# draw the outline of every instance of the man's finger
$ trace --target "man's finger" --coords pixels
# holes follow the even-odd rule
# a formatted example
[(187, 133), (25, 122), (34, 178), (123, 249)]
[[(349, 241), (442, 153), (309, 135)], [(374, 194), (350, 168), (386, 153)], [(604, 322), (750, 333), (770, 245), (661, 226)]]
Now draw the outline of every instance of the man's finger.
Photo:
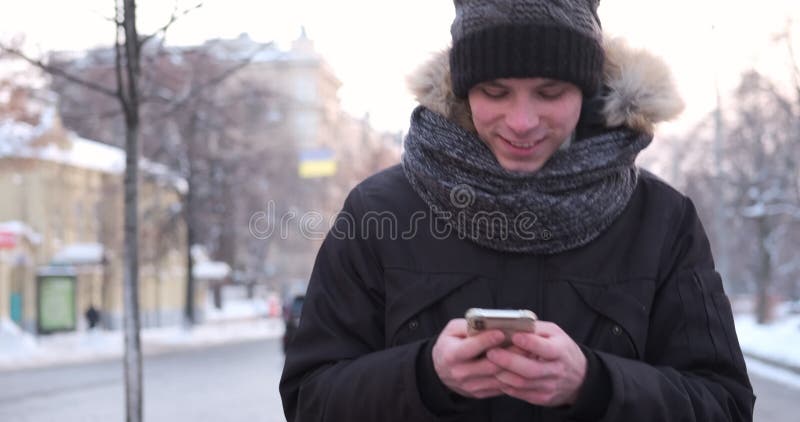
[(505, 335), (500, 330), (490, 330), (464, 339), (454, 353), (456, 360), (471, 360), (481, 355), (487, 350), (500, 344), (505, 339)]
[(535, 333), (543, 337), (549, 338), (557, 335), (564, 332), (557, 324), (547, 321), (537, 320), (535, 326)]
[(464, 391), (475, 397), (479, 397), (481, 396), (486, 397), (488, 393), (492, 395), (497, 395), (501, 394), (500, 389), (504, 385), (494, 377), (483, 377), (465, 382), (463, 386)]
[(552, 375), (552, 371), (548, 368), (548, 363), (519, 355), (502, 349), (495, 349), (487, 352), (487, 359), (503, 369), (514, 373), (524, 378), (531, 379), (541, 379)]
[(543, 360), (556, 360), (560, 358), (563, 353), (562, 347), (559, 344), (556, 337), (545, 338), (537, 334), (517, 333), (512, 336), (512, 344), (525, 351), (528, 356)]
[(533, 380), (525, 378), (513, 372), (507, 370), (503, 370), (496, 375), (496, 379), (501, 382), (504, 386), (511, 387), (517, 389), (527, 389), (525, 390), (535, 389), (539, 383), (538, 380)]
[(441, 334), (463, 338), (467, 337), (467, 324), (466, 319), (460, 318), (450, 320), (443, 330)]
[(482, 377), (493, 376), (502, 370), (495, 364), (487, 359), (481, 359), (476, 361), (469, 361), (466, 363), (457, 364), (451, 368), (451, 374), (455, 377), (463, 379), (467, 379), (475, 377)]

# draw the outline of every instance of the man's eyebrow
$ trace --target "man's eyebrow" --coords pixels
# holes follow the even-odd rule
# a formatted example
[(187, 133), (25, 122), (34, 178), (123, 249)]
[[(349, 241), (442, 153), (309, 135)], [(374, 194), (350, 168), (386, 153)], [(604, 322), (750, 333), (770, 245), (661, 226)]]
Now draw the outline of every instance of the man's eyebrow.
[(565, 82), (553, 79), (548, 79), (546, 78), (542, 80), (544, 81), (538, 86), (541, 88), (553, 87), (557, 87), (563, 84)]

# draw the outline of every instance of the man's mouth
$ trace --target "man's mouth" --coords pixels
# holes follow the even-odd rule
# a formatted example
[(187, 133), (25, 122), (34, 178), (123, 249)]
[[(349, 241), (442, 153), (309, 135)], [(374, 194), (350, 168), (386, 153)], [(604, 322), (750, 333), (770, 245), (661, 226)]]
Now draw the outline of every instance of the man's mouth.
[(544, 137), (531, 141), (514, 141), (510, 140), (506, 137), (500, 136), (501, 139), (510, 145), (516, 148), (521, 149), (530, 149), (534, 147), (545, 139)]
[(526, 143), (518, 142), (514, 142), (506, 139), (507, 142), (516, 147), (521, 148), (530, 148), (534, 146), (534, 143), (532, 142)]

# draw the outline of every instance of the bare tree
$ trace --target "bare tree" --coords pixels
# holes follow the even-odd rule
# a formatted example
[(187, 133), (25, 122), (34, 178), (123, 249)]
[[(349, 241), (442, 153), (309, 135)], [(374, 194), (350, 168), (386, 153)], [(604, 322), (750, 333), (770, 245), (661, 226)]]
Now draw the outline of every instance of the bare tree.
[[(782, 244), (787, 241), (788, 227), (800, 221), (800, 199), (797, 194), (797, 179), (794, 171), (798, 162), (798, 130), (797, 123), (798, 109), (794, 102), (786, 97), (770, 82), (755, 71), (744, 75), (736, 94), (736, 104), (733, 110), (735, 119), (727, 138), (728, 145), (725, 154), (729, 164), (727, 168), (727, 181), (737, 193), (735, 202), (731, 204), (736, 215), (752, 222), (751, 231), (753, 235), (756, 260), (752, 274), (757, 294), (756, 308), (757, 318), (761, 324), (771, 319), (770, 299), (774, 293), (775, 269), (781, 267), (787, 258), (782, 252)], [(790, 271), (784, 267), (783, 272)]]
[(728, 257), (728, 286), (733, 293), (754, 292), (757, 321), (764, 323), (770, 320), (775, 295), (790, 293), (797, 296), (796, 278), (800, 271), (800, 265), (789, 251), (795, 250), (800, 242), (795, 226), (800, 222), (800, 198), (797, 187), (797, 165), (800, 160), (798, 120), (800, 108), (787, 94), (757, 72), (749, 72), (744, 75), (725, 114), (724, 146), (720, 150), (714, 149), (715, 115), (708, 116), (683, 137), (672, 141), (676, 150), (691, 150), (692, 154), (677, 153), (672, 161), (674, 175), (679, 187), (694, 199), (705, 222), (722, 217), (723, 223), (715, 224), (712, 239), (718, 239), (717, 230), (725, 230), (731, 247), (726, 248), (713, 244), (716, 257)]
[[(237, 71), (244, 67), (258, 51), (252, 51), (244, 61), (215, 57), (207, 48), (199, 47), (172, 52), (180, 60), (157, 60), (158, 66), (152, 66), (154, 80), (172, 80), (171, 84), (155, 85), (160, 93), (180, 100), (152, 102), (147, 109), (152, 115), (147, 128), (149, 139), (162, 138), (162, 142), (150, 142), (149, 156), (166, 163), (176, 169), (187, 182), (187, 190), (183, 197), (183, 214), (187, 228), (187, 245), (213, 244), (216, 257), (234, 266), (236, 259), (235, 250), (238, 244), (236, 206), (250, 195), (264, 194), (250, 189), (245, 178), (264, 172), (249, 173), (257, 163), (261, 168), (274, 169), (287, 160), (278, 160), (274, 149), (272, 158), (265, 153), (267, 145), (253, 137), (270, 131), (262, 118), (277, 96), (270, 90), (247, 81), (237, 80)], [(185, 321), (189, 327), (197, 321), (194, 307), (195, 283), (193, 272), (187, 271)], [(189, 268), (193, 267), (193, 256), (189, 250), (187, 256)], [(165, 132), (171, 139), (163, 142)]]
[[(176, 48), (152, 48), (142, 54), (148, 66), (143, 69), (142, 146), (144, 156), (169, 166), (188, 183), (182, 198), (182, 215), (186, 224), (186, 245), (203, 244), (217, 259), (227, 262), (249, 281), (253, 281), (264, 259), (269, 240), (255, 238), (247, 231), (250, 214), (263, 208), (268, 196), (285, 212), (292, 206), (303, 208), (303, 198), (315, 195), (297, 179), (296, 145), (285, 119), (286, 110), (295, 105), (291, 99), (273, 90), (267, 81), (239, 74), (261, 50), (272, 45), (262, 44), (232, 55), (216, 54), (212, 42), (201, 46)], [(97, 119), (113, 108), (103, 97), (98, 97), (81, 87), (62, 84), (54, 88), (63, 95), (62, 110), (67, 125), (87, 137), (119, 138), (122, 129)], [(91, 75), (98, 80), (110, 79), (107, 53), (96, 49), (78, 61), (66, 59), (58, 61), (63, 67)], [(194, 305), (195, 283), (192, 271), (194, 257), (187, 251), (187, 261), (184, 319), (188, 328), (197, 320)]]
[(135, 0), (123, 0), (123, 11), (117, 10), (117, 36), (115, 45), (116, 55), (117, 89), (116, 94), (124, 114), (126, 129), (125, 143), (126, 159), (126, 167), (124, 181), (125, 214), (124, 225), (124, 257), (123, 284), (125, 339), (124, 363), (126, 384), (126, 421), (131, 422), (138, 422), (142, 420), (142, 381), (139, 304), (138, 243), (138, 189), (140, 105), (139, 79), (141, 72), (140, 62), (141, 54), (141, 45), (136, 25), (136, 7)]
[[(111, 87), (78, 76), (40, 60), (32, 59), (16, 48), (0, 44), (0, 50), (21, 58), (51, 74), (115, 99), (122, 111), (125, 127), (126, 166), (124, 176), (124, 258), (123, 281), (124, 324), (125, 341), (124, 360), (126, 415), (127, 422), (138, 422), (142, 420), (142, 381), (139, 304), (138, 241), (138, 199), (140, 116), (141, 94), (139, 85), (141, 73), (141, 51), (150, 36), (140, 38), (137, 28), (136, 0), (123, 0), (121, 4), (115, 1), (115, 25), (114, 62), (115, 86)], [(160, 31), (164, 31), (177, 19), (175, 14)]]

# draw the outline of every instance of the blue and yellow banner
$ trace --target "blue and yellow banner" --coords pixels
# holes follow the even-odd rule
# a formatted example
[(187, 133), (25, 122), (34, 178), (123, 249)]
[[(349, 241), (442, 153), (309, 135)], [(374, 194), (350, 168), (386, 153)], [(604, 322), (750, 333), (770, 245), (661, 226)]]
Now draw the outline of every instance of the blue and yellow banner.
[(298, 170), (300, 178), (316, 178), (332, 176), (336, 173), (337, 165), (333, 151), (329, 149), (314, 149), (314, 150), (301, 151)]

